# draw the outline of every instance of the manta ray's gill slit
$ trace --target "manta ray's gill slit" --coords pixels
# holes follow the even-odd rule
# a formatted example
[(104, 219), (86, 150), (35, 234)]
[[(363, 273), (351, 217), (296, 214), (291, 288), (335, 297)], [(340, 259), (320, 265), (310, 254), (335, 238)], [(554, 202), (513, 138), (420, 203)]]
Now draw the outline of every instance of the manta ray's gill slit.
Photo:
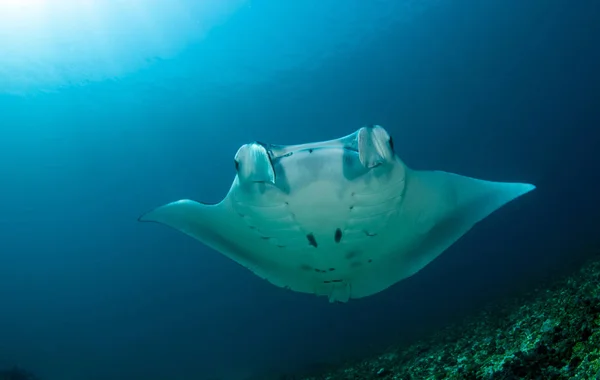
[[(328, 268), (327, 270), (323, 269), (313, 268), (314, 272), (323, 274), (325, 273), (332, 272), (336, 270), (335, 268)], [(305, 270), (305, 266), (303, 264), (302, 269)], [(310, 266), (308, 266), (309, 268), (310, 270)]]
[(405, 196), (405, 190), (404, 181), (399, 181), (391, 184), (387, 184), (384, 188), (379, 191), (375, 192), (371, 191), (366, 191), (352, 192), (351, 196), (359, 200), (363, 201), (374, 198), (377, 199), (383, 199), (378, 202), (373, 202), (372, 205), (388, 203), (391, 201), (400, 200)]
[(334, 280), (325, 280), (322, 282), (326, 284), (333, 283), (340, 283), (344, 281), (340, 279), (336, 279)]
[(388, 218), (398, 214), (398, 208), (399, 203), (388, 204), (382, 203), (381, 204), (361, 205), (356, 205), (351, 211), (353, 212), (352, 217), (354, 219), (365, 219), (384, 218)]

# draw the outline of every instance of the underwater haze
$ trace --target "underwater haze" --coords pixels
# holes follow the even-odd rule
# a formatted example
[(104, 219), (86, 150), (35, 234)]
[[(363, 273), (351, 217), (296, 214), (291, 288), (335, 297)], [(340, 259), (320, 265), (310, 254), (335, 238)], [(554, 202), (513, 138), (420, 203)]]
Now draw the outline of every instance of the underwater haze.
[[(598, 195), (600, 135), (600, 2), (592, 0), (471, 1), (465, 0), (280, 1), (272, 0), (133, 0), (103, 1), (0, 0), (0, 369), (20, 365), (44, 380), (248, 380), (307, 374), (341, 362), (371, 355), (391, 345), (413, 341), (492, 303), (573, 271), (600, 245), (600, 199)], [(236, 173), (233, 158), (240, 145), (256, 140), (279, 144), (297, 144), (343, 137), (366, 124), (380, 124), (393, 136), (396, 154), (412, 169), (443, 170), (486, 180), (533, 183), (537, 189), (491, 214), (419, 273), (375, 295), (341, 304), (275, 287), (221, 254), (180, 233), (163, 226), (136, 222), (140, 215), (160, 205), (183, 198), (216, 203), (225, 196)]]

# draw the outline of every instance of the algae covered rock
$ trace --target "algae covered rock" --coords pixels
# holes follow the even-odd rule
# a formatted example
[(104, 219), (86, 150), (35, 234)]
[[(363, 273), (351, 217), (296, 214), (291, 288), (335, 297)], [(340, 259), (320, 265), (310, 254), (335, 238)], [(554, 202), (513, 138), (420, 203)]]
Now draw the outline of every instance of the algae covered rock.
[(301, 380), (348, 380), (357, 379), (420, 380), (429, 379), (433, 380), (452, 379), (461, 380), (562, 379), (600, 379), (600, 261), (594, 261), (584, 266), (578, 273), (550, 284), (543, 289), (537, 289), (516, 299), (512, 299), (490, 307), (462, 322), (448, 327), (409, 346), (397, 347), (383, 354), (316, 376), (305, 378)]
[(30, 372), (24, 369), (17, 367), (13, 367), (11, 368), (2, 370), (0, 368), (0, 380), (41, 380)]

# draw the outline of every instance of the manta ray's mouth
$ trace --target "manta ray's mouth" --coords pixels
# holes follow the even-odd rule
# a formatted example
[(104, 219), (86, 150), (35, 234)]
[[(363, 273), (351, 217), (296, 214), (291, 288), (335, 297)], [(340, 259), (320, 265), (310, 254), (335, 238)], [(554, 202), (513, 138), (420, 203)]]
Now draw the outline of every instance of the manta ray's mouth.
[(330, 145), (326, 145), (317, 143), (313, 144), (305, 144), (301, 147), (294, 149), (294, 147), (282, 147), (277, 145), (259, 142), (259, 141), (254, 142), (264, 147), (268, 154), (271, 160), (278, 160), (284, 158), (289, 157), (297, 153), (312, 153), (316, 151), (328, 149), (335, 149), (335, 148), (354, 153), (359, 153), (358, 147), (350, 146)]
[(342, 138), (338, 139), (295, 145), (282, 145), (270, 144), (257, 141), (254, 143), (259, 145), (264, 149), (271, 160), (276, 160), (289, 157), (297, 153), (306, 153), (310, 154), (316, 151), (323, 150), (340, 150), (345, 154), (349, 153), (358, 155), (361, 163), (367, 168), (371, 169), (386, 163), (393, 163), (395, 154), (393, 139), (385, 129), (377, 125), (369, 125), (363, 127), (357, 131)]

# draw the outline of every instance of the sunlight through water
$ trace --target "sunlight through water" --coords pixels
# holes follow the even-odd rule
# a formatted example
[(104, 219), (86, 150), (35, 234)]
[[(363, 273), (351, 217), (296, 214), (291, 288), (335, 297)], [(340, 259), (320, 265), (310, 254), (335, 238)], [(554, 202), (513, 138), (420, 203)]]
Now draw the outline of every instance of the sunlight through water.
[(140, 69), (157, 59), (173, 58), (189, 44), (202, 39), (211, 28), (222, 21), (242, 4), (245, 0), (212, 0), (194, 1), (172, 0), (113, 0), (109, 1), (93, 0), (0, 0), (0, 93), (27, 93), (33, 91), (51, 91), (66, 86), (77, 85), (109, 78), (117, 78)]

